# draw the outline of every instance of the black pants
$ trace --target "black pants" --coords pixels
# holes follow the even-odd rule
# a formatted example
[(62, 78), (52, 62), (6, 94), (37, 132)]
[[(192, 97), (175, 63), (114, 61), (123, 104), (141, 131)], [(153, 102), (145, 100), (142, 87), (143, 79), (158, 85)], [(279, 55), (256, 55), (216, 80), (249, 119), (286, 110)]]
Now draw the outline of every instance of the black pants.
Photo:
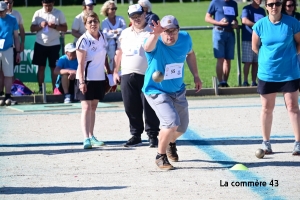
[(121, 88), (122, 95), (125, 111), (129, 119), (130, 125), (130, 134), (137, 136), (141, 136), (144, 130), (143, 114), (144, 112), (145, 124), (145, 130), (150, 138), (152, 136), (157, 137), (159, 130), (159, 120), (153, 110), (148, 103), (141, 89), (142, 89), (144, 81), (144, 75), (137, 74), (133, 72), (132, 74), (122, 75)]

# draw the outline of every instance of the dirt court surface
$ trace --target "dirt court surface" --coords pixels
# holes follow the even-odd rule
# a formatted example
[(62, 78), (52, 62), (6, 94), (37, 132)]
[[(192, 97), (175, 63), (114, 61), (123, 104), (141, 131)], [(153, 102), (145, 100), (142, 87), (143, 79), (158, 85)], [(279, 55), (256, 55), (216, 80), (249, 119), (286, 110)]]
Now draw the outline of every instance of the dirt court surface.
[[(273, 120), (271, 143), (275, 154), (266, 156), (262, 159), (255, 158), (255, 151), (261, 147), (260, 104), (259, 96), (249, 96), (223, 97), (205, 97), (189, 98), (190, 123), (188, 131), (178, 140), (177, 145), (180, 162), (172, 163), (176, 169), (171, 171), (160, 171), (155, 164), (156, 148), (149, 148), (146, 133), (142, 135), (143, 143), (142, 147), (126, 148), (121, 145), (130, 138), (128, 120), (122, 102), (112, 102), (116, 107), (97, 109), (95, 129), (94, 133), (97, 138), (106, 142), (106, 146), (86, 150), (82, 148), (83, 137), (80, 124), (81, 109), (28, 112), (20, 112), (0, 106), (0, 199), (145, 199), (279, 199), (300, 199), (300, 156), (292, 156), (294, 138), (292, 129), (282, 96), (277, 97)], [(242, 164), (249, 169), (245, 171), (233, 171), (229, 169), (236, 164)]]

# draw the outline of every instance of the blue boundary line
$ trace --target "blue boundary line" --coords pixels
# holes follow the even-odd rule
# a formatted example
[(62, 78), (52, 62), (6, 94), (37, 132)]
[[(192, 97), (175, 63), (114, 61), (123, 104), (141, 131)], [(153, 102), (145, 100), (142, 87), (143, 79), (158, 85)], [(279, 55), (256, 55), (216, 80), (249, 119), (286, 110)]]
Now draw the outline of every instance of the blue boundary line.
[[(193, 144), (195, 144), (195, 146), (198, 150), (202, 151), (206, 154), (211, 158), (211, 160), (215, 161), (226, 168), (228, 168), (228, 163), (238, 163), (235, 161), (230, 157), (229, 156), (210, 145), (209, 142), (204, 141), (202, 142), (206, 145), (198, 145), (193, 142), (193, 140), (197, 141), (198, 140), (206, 140), (203, 138), (198, 134), (194, 131), (190, 129), (187, 130), (187, 131), (182, 137), (189, 140)], [(262, 197), (262, 199), (273, 199), (271, 200), (280, 199), (285, 199), (285, 198), (277, 194), (276, 193), (275, 187), (272, 187), (268, 186), (269, 182), (267, 182), (267, 186), (265, 187), (245, 187), (245, 189), (250, 189), (255, 193)], [(253, 181), (255, 182), (256, 180), (261, 181), (265, 181), (262, 178), (256, 175), (250, 171), (249, 170), (245, 171), (235, 171), (227, 170), (230, 172), (239, 180), (236, 181)], [(227, 164), (224, 164), (224, 161), (226, 161)]]

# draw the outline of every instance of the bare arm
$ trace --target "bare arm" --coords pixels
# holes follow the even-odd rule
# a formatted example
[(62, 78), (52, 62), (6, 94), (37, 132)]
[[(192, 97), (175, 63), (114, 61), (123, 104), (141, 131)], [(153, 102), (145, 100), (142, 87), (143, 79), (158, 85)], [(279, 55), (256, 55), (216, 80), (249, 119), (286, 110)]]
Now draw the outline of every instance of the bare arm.
[(25, 32), (23, 24), (19, 24), (19, 29), (21, 41), (20, 44), (20, 52), (23, 52), (24, 48), (25, 38)]
[(252, 36), (252, 50), (257, 54), (258, 54), (261, 43), (261, 41), (258, 35), (253, 31)]
[(80, 38), (82, 34), (79, 33), (79, 30), (75, 30), (73, 28), (71, 34), (76, 38)]
[(57, 25), (54, 23), (48, 23), (48, 25), (49, 27), (54, 29), (58, 31), (66, 32), (67, 30), (67, 24), (66, 23)]
[(76, 70), (68, 69), (63, 69), (58, 66), (56, 66), (56, 68), (54, 70), (54, 74), (59, 75), (60, 74), (61, 75), (65, 75), (76, 74)]
[(120, 69), (122, 54), (123, 53), (121, 49), (122, 48), (118, 48), (116, 51), (116, 53), (114, 59), (115, 65), (113, 73), (113, 77), (115, 84), (119, 83), (120, 82), (120, 78), (118, 73)]
[(198, 71), (196, 57), (194, 52), (193, 50), (189, 53), (188, 54), (186, 58), (186, 61), (191, 72), (194, 77), (194, 81), (195, 85), (196, 93), (200, 91), (202, 88), (202, 83), (199, 76)]
[(150, 52), (154, 50), (156, 46), (159, 36), (165, 29), (161, 27), (160, 22), (158, 19), (157, 24), (154, 20), (153, 22), (152, 20), (153, 26), (150, 26), (150, 27), (153, 31), (148, 38), (146, 42), (143, 46), (143, 47), (146, 52)]
[(300, 54), (300, 32), (299, 32), (295, 34), (294, 37), (294, 38), (296, 42), (297, 54)]
[(14, 33), (14, 42), (15, 48), (17, 52), (16, 61), (16, 63), (19, 63), (20, 61), (20, 44), (18, 30), (15, 30)]
[(245, 17), (243, 18), (242, 19), (242, 23), (250, 27), (251, 27), (255, 24), (251, 21), (246, 17)]
[(216, 21), (218, 20), (213, 19), (212, 15), (208, 13), (206, 13), (205, 17), (205, 21), (211, 24), (219, 26), (224, 26), (228, 25), (228, 22), (223, 22), (223, 18), (221, 21)]

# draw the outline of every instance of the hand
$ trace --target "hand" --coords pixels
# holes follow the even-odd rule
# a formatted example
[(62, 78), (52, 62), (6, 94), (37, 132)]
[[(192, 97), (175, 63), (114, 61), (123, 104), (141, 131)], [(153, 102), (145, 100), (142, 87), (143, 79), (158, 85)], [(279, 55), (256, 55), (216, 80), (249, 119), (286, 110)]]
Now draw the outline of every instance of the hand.
[(70, 74), (69, 72), (68, 79), (70, 80), (74, 80), (76, 76), (76, 74), (72, 72)]
[(228, 25), (228, 21), (227, 18), (223, 18), (219, 21), (219, 25), (222, 26), (227, 26)]
[(48, 23), (48, 27), (55, 29), (57, 26), (55, 23), (49, 22)]
[(236, 29), (237, 27), (238, 29), (238, 22), (235, 20), (233, 20), (231, 24), (232, 28)]
[(20, 63), (21, 59), (20, 57), (20, 53), (17, 53), (16, 58), (16, 63)]
[(114, 83), (116, 84), (120, 84), (120, 78), (119, 74), (114, 72), (113, 77)]
[(154, 31), (149, 34), (159, 35), (166, 30), (166, 28), (162, 28), (160, 24), (160, 22), (158, 19), (157, 23), (153, 20), (152, 19), (153, 26), (149, 25), (149, 27)]
[(198, 76), (193, 78), (195, 79), (194, 80), (196, 92), (197, 94), (202, 88), (202, 82)]
[(48, 25), (47, 21), (42, 21), (40, 24), (41, 27), (44, 28)]
[(80, 90), (84, 95), (87, 91), (87, 87), (85, 83), (84, 84), (80, 84), (79, 87)]

